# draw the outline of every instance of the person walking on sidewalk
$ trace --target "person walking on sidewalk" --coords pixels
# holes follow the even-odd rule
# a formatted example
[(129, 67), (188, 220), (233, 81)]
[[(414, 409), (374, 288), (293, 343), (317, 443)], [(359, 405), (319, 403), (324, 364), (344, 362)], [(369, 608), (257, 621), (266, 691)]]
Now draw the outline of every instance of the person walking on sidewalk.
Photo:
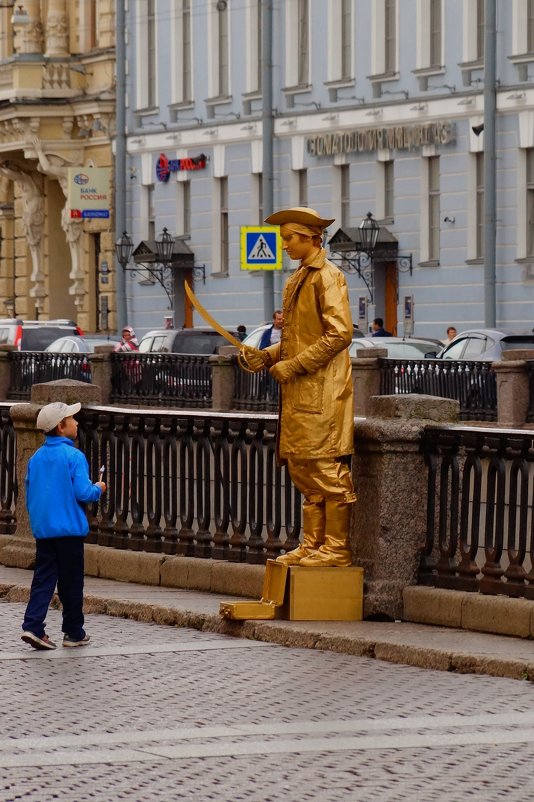
[(297, 548), (278, 557), (278, 561), (289, 565), (346, 567), (352, 564), (349, 536), (350, 509), (356, 500), (351, 474), (350, 456), (353, 452), (353, 424), (354, 420), (351, 364), (348, 351), (353, 331), (347, 284), (343, 273), (328, 259), (322, 245), (324, 229), (334, 221), (322, 218), (308, 206), (277, 211), (266, 219), (266, 223), (280, 226), (282, 249), (300, 264), (285, 286), (283, 297), (283, 325), (280, 342), (263, 350), (245, 347), (245, 360), (250, 370), (259, 371), (266, 368), (282, 387), (278, 432), (278, 455), (282, 464), (287, 464), (292, 481), (303, 495), (303, 541)]
[(70, 405), (55, 401), (43, 407), (38, 414), (36, 426), (46, 434), (45, 442), (29, 460), (25, 479), (26, 501), (32, 532), (36, 541), (36, 559), (29, 600), (24, 616), (22, 640), (38, 650), (55, 649), (56, 645), (45, 633), (45, 618), (57, 584), (58, 593), (63, 609), (63, 646), (70, 647), (84, 646), (90, 639), (83, 627), (84, 539), (89, 530), (84, 504), (97, 501), (106, 490), (105, 482), (91, 483), (86, 456), (74, 445), (79, 423), (72, 417), (82, 409), (80, 402)]

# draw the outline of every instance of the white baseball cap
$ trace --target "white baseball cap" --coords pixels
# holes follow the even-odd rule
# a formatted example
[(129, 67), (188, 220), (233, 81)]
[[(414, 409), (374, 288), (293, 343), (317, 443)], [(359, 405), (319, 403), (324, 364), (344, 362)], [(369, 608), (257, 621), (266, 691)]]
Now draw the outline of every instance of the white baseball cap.
[(61, 402), (52, 402), (43, 407), (38, 414), (36, 424), (37, 428), (40, 429), (46, 433), (52, 431), (64, 418), (72, 416), (78, 413), (82, 407), (80, 402), (71, 405)]

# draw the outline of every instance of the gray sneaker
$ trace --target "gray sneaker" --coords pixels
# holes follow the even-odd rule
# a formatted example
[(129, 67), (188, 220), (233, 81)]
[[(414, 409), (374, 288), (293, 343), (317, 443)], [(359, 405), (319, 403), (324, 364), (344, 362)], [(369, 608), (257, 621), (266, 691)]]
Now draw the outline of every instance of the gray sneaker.
[(52, 650), (56, 648), (56, 644), (45, 634), (41, 637), (39, 637), (30, 631), (24, 631), (21, 637), (22, 640), (27, 643), (35, 649), (40, 650)]
[(87, 645), (90, 641), (90, 635), (84, 634), (83, 638), (74, 638), (66, 634), (65, 633), (63, 640), (63, 647), (77, 647)]

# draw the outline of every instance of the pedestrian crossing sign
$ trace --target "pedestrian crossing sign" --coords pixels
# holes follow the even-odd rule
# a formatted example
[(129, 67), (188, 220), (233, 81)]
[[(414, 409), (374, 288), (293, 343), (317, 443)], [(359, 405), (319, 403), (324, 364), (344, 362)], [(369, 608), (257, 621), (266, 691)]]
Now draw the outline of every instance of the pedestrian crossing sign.
[(282, 253), (281, 240), (278, 226), (243, 226), (241, 230), (241, 270), (282, 270)]

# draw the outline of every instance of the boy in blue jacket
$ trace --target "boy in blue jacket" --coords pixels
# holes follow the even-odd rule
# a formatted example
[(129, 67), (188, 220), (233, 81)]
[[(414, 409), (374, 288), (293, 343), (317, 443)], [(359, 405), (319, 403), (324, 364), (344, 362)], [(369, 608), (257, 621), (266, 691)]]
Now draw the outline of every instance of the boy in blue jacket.
[(105, 482), (91, 483), (86, 456), (74, 446), (79, 423), (72, 417), (81, 410), (81, 403), (69, 404), (54, 402), (42, 407), (37, 418), (37, 428), (46, 432), (45, 442), (29, 460), (25, 479), (26, 501), (32, 531), (36, 541), (36, 561), (29, 599), (22, 626), (22, 640), (38, 650), (56, 649), (56, 645), (45, 633), (45, 617), (57, 584), (58, 593), (63, 609), (63, 646), (74, 647), (86, 645), (90, 639), (83, 627), (84, 539), (89, 530), (84, 504), (97, 501), (106, 490)]

